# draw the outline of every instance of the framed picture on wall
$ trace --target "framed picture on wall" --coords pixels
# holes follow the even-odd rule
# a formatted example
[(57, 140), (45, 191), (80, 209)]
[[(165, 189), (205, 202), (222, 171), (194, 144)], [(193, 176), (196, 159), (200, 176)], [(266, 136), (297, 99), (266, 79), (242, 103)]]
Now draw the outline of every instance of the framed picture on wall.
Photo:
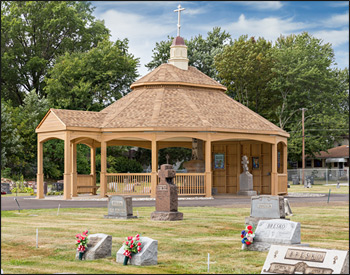
[(224, 162), (225, 158), (225, 155), (222, 153), (218, 154), (214, 154), (214, 169), (224, 169), (225, 161)]
[(253, 169), (259, 169), (259, 157), (252, 157), (252, 163)]

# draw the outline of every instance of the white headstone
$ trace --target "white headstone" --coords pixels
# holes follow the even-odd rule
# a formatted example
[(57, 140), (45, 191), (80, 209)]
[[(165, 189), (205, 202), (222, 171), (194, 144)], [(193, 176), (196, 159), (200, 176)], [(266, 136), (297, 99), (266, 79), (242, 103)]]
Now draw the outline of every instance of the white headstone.
[(253, 196), (251, 199), (251, 217), (266, 218), (273, 218), (277, 219), (281, 218), (285, 218), (285, 209), (284, 198), (281, 196), (262, 195), (260, 196)]
[[(92, 234), (88, 236), (87, 250), (86, 251), (83, 256), (83, 260), (92, 260), (109, 257), (111, 256), (112, 244), (112, 236), (110, 235), (105, 234), (101, 233), (96, 233), (98, 234)], [(76, 255), (76, 259), (80, 258), (79, 257), (79, 253), (77, 250)]]
[[(158, 241), (147, 237), (140, 237), (140, 240), (142, 244), (141, 247), (141, 252), (139, 253), (133, 254), (131, 259), (129, 260), (128, 264), (141, 266), (156, 265), (157, 265), (157, 263)], [(125, 262), (124, 261), (125, 256), (123, 255), (124, 251), (123, 244), (119, 250), (118, 250), (116, 258), (116, 262), (121, 263)]]
[(300, 244), (301, 240), (301, 232), (300, 223), (287, 220), (279, 219), (271, 219), (269, 220), (260, 220), (256, 229), (255, 234), (254, 242), (264, 242), (282, 244)]
[(349, 255), (348, 251), (338, 250), (333, 250), (318, 248), (311, 248), (309, 247), (305, 248), (290, 246), (271, 245), (270, 249), (261, 272), (261, 274), (349, 274)]

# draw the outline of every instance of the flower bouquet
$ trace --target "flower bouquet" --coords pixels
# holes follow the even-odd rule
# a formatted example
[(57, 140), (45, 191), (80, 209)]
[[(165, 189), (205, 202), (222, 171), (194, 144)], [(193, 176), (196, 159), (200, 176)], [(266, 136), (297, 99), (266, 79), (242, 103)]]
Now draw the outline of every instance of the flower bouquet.
[(79, 252), (79, 260), (82, 260), (83, 255), (85, 252), (87, 248), (87, 244), (88, 240), (87, 238), (88, 234), (88, 229), (81, 234), (77, 234), (76, 237), (77, 238), (76, 243), (77, 249)]
[(127, 265), (128, 260), (132, 258), (132, 254), (135, 254), (140, 252), (141, 250), (141, 246), (140, 235), (136, 233), (135, 237), (130, 236), (125, 238), (125, 240), (123, 243), (124, 252), (123, 255), (125, 256), (123, 265)]
[(253, 230), (253, 227), (250, 225), (249, 225), (241, 232), (242, 244), (242, 249), (245, 249), (248, 245), (252, 244), (254, 239), (255, 235), (252, 230)]

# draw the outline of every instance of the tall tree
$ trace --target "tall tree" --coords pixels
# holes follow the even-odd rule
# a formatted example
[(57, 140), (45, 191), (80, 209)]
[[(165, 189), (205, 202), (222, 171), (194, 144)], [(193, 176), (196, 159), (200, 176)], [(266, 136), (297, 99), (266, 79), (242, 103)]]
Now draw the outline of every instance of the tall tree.
[[(217, 76), (217, 72), (214, 66), (214, 58), (218, 53), (222, 52), (225, 45), (231, 43), (231, 37), (229, 33), (222, 31), (220, 27), (214, 27), (213, 30), (208, 32), (206, 40), (201, 34), (189, 40), (185, 39), (185, 43), (188, 48), (188, 53), (189, 65), (194, 66), (202, 72), (211, 77), (217, 80), (219, 80)], [(145, 65), (150, 71), (162, 64), (167, 62), (170, 57), (170, 47), (174, 38), (168, 36), (168, 40), (159, 42), (156, 43), (156, 47), (151, 51), (153, 52), (152, 61)]]
[(110, 41), (106, 40), (99, 42), (97, 46), (86, 52), (80, 52), (68, 53), (58, 58), (54, 67), (49, 70), (48, 75), (45, 79), (46, 86), (44, 90), (48, 97), (52, 106), (64, 109), (99, 111), (116, 100), (120, 98), (130, 91), (129, 87), (135, 80), (137, 76), (137, 67), (139, 63), (138, 59), (128, 52), (128, 39), (118, 40), (114, 43)]
[(339, 81), (341, 77), (337, 71), (331, 68), (334, 63), (334, 53), (331, 44), (327, 43), (304, 32), (298, 35), (282, 36), (278, 38), (274, 47), (273, 54), (274, 65), (272, 69), (274, 75), (273, 79), (269, 82), (269, 87), (275, 98), (278, 97), (278, 104), (274, 106), (270, 119), (276, 123), (283, 129), (291, 133), (288, 147), (289, 158), (293, 160), (300, 160), (301, 152), (301, 108), (307, 108), (305, 115), (305, 133), (306, 137), (305, 148), (307, 154), (330, 148), (334, 141), (334, 137), (338, 135), (338, 130), (331, 130), (345, 124), (344, 101), (348, 93), (345, 88)]
[(54, 64), (56, 57), (67, 52), (81, 51), (82, 52), (86, 51), (97, 45), (97, 43), (109, 36), (109, 31), (104, 25), (103, 21), (96, 20), (92, 15), (93, 9), (89, 2), (81, 1), (1, 1), (1, 8), (1, 98), (6, 100), (10, 98), (15, 106), (22, 105), (26, 93), (33, 90), (41, 97), (45, 95), (43, 89), (44, 84), (43, 80), (49, 68)]
[(272, 48), (271, 43), (262, 38), (255, 40), (254, 36), (248, 39), (248, 35), (242, 35), (231, 44), (233, 45), (227, 45), (222, 52), (215, 57), (215, 66), (221, 79), (222, 84), (228, 87), (227, 94), (238, 101), (243, 104), (264, 116), (267, 115), (266, 111), (270, 103), (266, 99), (270, 98), (269, 93), (267, 90), (267, 83), (271, 80), (272, 76), (271, 69), (273, 65), (271, 56)]

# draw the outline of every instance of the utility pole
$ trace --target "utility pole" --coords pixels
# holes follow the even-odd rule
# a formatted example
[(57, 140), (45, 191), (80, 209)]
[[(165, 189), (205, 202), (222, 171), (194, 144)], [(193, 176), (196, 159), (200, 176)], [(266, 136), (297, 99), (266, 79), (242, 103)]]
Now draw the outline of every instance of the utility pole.
[(304, 111), (308, 109), (306, 108), (302, 108), (299, 110), (302, 110), (302, 181), (304, 185), (304, 188), (308, 187), (305, 181), (304, 175), (305, 163), (305, 141), (304, 124)]

